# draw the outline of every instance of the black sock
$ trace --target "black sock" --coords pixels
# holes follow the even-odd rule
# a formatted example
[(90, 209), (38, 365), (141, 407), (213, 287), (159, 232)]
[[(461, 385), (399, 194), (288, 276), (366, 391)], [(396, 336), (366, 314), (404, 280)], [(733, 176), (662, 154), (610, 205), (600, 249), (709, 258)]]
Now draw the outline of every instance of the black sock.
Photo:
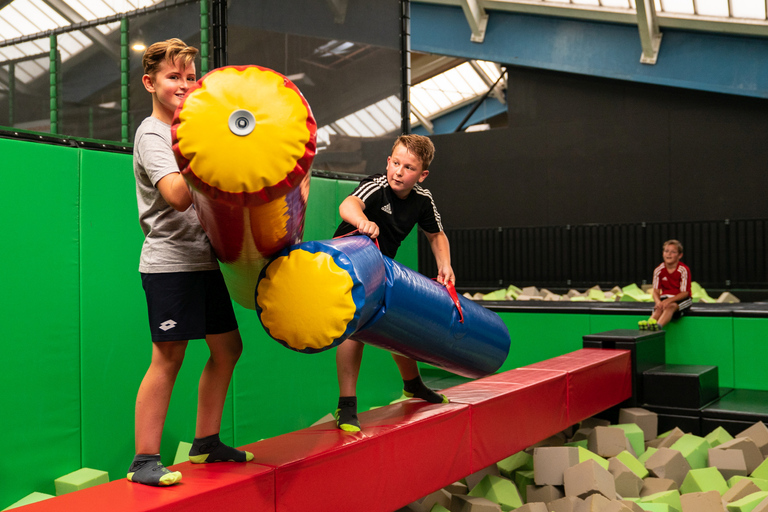
[(202, 438), (195, 438), (189, 453), (189, 458), (193, 463), (214, 462), (246, 462), (252, 460), (254, 455), (249, 452), (238, 450), (232, 447), (226, 445), (220, 441), (219, 433)]
[(448, 403), (448, 399), (443, 395), (437, 393), (426, 386), (419, 375), (415, 378), (410, 380), (404, 380), (404, 395), (410, 397), (416, 397), (431, 403)]
[(352, 432), (356, 432), (361, 430), (360, 424), (357, 415), (357, 396), (339, 396), (338, 407), (334, 415), (337, 420), (337, 426), (344, 431)]
[(136, 454), (129, 469), (127, 478), (131, 481), (153, 486), (165, 486), (172, 485), (179, 482), (182, 476), (180, 472), (172, 472), (162, 465), (159, 454)]

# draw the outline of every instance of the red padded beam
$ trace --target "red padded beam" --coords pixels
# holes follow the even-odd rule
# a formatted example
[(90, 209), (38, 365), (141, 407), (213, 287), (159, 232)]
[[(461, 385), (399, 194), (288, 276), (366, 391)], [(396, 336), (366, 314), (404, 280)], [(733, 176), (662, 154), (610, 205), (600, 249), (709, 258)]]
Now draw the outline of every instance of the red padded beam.
[(274, 480), (274, 469), (255, 463), (234, 463), (194, 464), (186, 462), (171, 467), (183, 472), (182, 483), (164, 488), (153, 487), (132, 483), (125, 478), (21, 507), (24, 512), (80, 512), (94, 510), (117, 512), (166, 512), (222, 510), (228, 512), (275, 511)]
[(438, 406), (413, 399), (359, 414), (364, 431), (360, 433), (343, 433), (330, 422), (248, 445), (247, 449), (255, 454), (254, 463), (186, 464), (174, 466), (184, 474), (181, 484), (161, 489), (131, 483), (123, 479), (26, 506), (23, 510), (79, 512), (83, 510), (109, 510), (114, 512), (183, 511), (223, 510), (230, 512), (258, 510), (268, 512), (394, 510), (631, 397), (631, 366), (629, 350), (584, 349), (562, 356), (444, 390), (453, 403)]
[(457, 386), (443, 391), (453, 403), (471, 404), (471, 425), (472, 429), (471, 446), (471, 473), (480, 470), (543, 439), (563, 430), (569, 426), (566, 412), (567, 375), (565, 371), (530, 370), (521, 368)]
[(580, 350), (530, 365), (525, 368), (543, 370), (559, 370), (566, 371), (568, 375), (568, 423), (571, 425), (620, 403), (632, 396), (630, 351), (609, 349), (588, 349)]
[(276, 511), (283, 512), (304, 510), (325, 511), (395, 510), (470, 473), (470, 436), (469, 407), (461, 404), (433, 405), (418, 401), (406, 401), (359, 414), (364, 432), (348, 433), (339, 430), (330, 422), (249, 445), (245, 448), (253, 452), (259, 463), (275, 466)]

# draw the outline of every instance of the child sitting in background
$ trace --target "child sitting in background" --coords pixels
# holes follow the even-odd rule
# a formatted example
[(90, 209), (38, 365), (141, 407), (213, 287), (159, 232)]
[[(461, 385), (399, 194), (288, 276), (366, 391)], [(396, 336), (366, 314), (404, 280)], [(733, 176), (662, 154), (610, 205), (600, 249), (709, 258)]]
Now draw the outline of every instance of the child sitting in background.
[(691, 276), (690, 269), (680, 261), (683, 255), (683, 245), (677, 240), (667, 240), (663, 245), (663, 263), (656, 267), (653, 274), (653, 287), (652, 294), (655, 305), (652, 314), (648, 320), (639, 321), (638, 325), (641, 330), (657, 330), (663, 327), (672, 320), (681, 317), (684, 310), (691, 306)]

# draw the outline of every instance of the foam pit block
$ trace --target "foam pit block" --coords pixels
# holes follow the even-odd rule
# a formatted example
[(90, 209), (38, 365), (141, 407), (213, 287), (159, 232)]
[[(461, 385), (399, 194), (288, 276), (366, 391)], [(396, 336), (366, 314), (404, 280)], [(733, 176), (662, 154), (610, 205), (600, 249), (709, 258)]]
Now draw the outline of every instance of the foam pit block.
[(533, 470), (533, 459), (532, 455), (524, 451), (521, 451), (497, 462), (497, 466), (501, 475), (511, 479), (514, 478), (514, 472), (520, 469)]
[(637, 424), (631, 423), (621, 423), (614, 426), (614, 428), (622, 429), (636, 456), (641, 455), (645, 450), (645, 433)]
[(542, 486), (528, 485), (526, 492), (526, 497), (528, 502), (542, 502), (548, 504), (553, 501), (555, 501), (564, 497), (564, 492), (559, 486), (547, 485)]
[(680, 497), (680, 493), (676, 490), (667, 491), (661, 492), (641, 498), (639, 502), (641, 505), (645, 503), (654, 503), (665, 504), (669, 506), (670, 511), (682, 512)]
[(604, 469), (608, 469), (609, 465), (608, 460), (598, 455), (586, 448), (577, 445), (579, 456), (579, 463), (583, 462), (587, 460), (593, 460), (600, 464)]
[(539, 502), (531, 502), (522, 506), (515, 511), (517, 512), (548, 512), (545, 503)]
[(766, 459), (754, 470), (752, 472), (750, 476), (761, 479), (768, 480), (768, 459)]
[(533, 470), (518, 470), (515, 474), (515, 478), (514, 480), (517, 487), (524, 502), (527, 501), (527, 487), (530, 485), (535, 485), (534, 472)]
[(616, 498), (616, 487), (612, 474), (605, 469), (593, 460), (589, 460), (566, 469), (563, 475), (565, 492), (566, 496), (574, 496), (585, 499), (592, 494), (599, 493), (610, 500)]
[(623, 497), (639, 497), (644, 483), (642, 479), (623, 463), (619, 459), (614, 457), (609, 460), (609, 471), (614, 479), (617, 494)]
[[(476, 486), (488, 475), (500, 476), (500, 474), (497, 465), (491, 465), (475, 471), (471, 474), (466, 476), (462, 481), (466, 484), (468, 489), (472, 489)], [(462, 494), (468, 494), (466, 493), (459, 493)]]
[(579, 464), (579, 452), (578, 448), (570, 447), (540, 447), (534, 449), (533, 459), (534, 461), (534, 476), (536, 485), (563, 485), (564, 481), (564, 473), (566, 469)]
[(756, 492), (733, 502), (728, 503), (726, 507), (729, 512), (751, 512), (760, 504), (768, 499), (768, 492)]
[(595, 493), (588, 496), (584, 499), (583, 506), (582, 510), (589, 512), (601, 512), (605, 510), (610, 505), (611, 501), (604, 496), (599, 493)]
[(709, 443), (703, 438), (689, 434), (685, 434), (669, 448), (680, 451), (683, 456), (688, 462), (693, 470), (707, 467), (708, 461), (708, 451), (710, 447)]
[(660, 448), (646, 461), (645, 465), (651, 475), (660, 478), (666, 478), (675, 481), (678, 487), (681, 485), (686, 475), (691, 468), (688, 462), (679, 451), (666, 448)]
[(588, 450), (602, 457), (614, 457), (626, 449), (627, 440), (623, 429), (611, 427), (595, 427), (590, 434), (588, 438)]
[(747, 476), (746, 461), (745, 463), (744, 454), (741, 450), (733, 449), (710, 449), (708, 452), (709, 465), (718, 469), (726, 481), (735, 476)]
[(54, 482), (57, 497), (65, 494), (109, 482), (109, 478), (107, 472), (89, 468), (82, 468), (73, 472), (58, 478)]
[(681, 495), (681, 500), (682, 512), (723, 512), (723, 506), (720, 493), (714, 490), (711, 491), (686, 493)]
[(189, 454), (192, 444), (186, 442), (180, 441), (174, 458), (173, 465), (178, 464), (189, 460)]
[(643, 464), (645, 464), (647, 461), (658, 449), (653, 447), (648, 447), (645, 452), (641, 455), (637, 456), (637, 460)]
[(446, 509), (450, 508), (451, 497), (451, 493), (450, 493), (444, 489), (440, 489), (412, 503), (408, 506), (411, 510), (428, 512), (435, 508), (436, 504)]
[(748, 438), (737, 438), (719, 445), (714, 449), (737, 449), (743, 452), (746, 465), (747, 473), (751, 474), (764, 460), (760, 451), (755, 442)]
[(679, 487), (675, 481), (667, 478), (648, 477), (644, 479), (644, 484), (641, 490), (640, 495), (641, 498), (662, 492), (679, 489)]
[(721, 426), (718, 427), (705, 436), (705, 438), (712, 448), (714, 448), (721, 444), (731, 440), (734, 438), (730, 433)]
[(658, 433), (658, 415), (655, 413), (646, 409), (638, 407), (632, 408), (622, 408), (619, 412), (619, 424), (633, 424), (638, 426), (643, 432), (644, 441), (648, 441), (657, 437)]
[(768, 457), (768, 428), (762, 421), (758, 421), (753, 425), (734, 436), (738, 438), (747, 437), (752, 439), (761, 451), (761, 452), (764, 457)]
[(467, 494), (470, 496), (483, 497), (500, 505), (502, 510), (506, 511), (518, 508), (524, 504), (517, 488), (513, 482), (505, 478), (492, 475), (487, 475)]
[(551, 512), (578, 512), (582, 504), (582, 500), (576, 497), (565, 497), (549, 503), (548, 506)]
[(633, 455), (627, 451), (623, 451), (615, 457), (636, 474), (639, 478), (643, 479), (647, 477), (649, 473), (647, 469), (642, 462), (639, 461), (638, 458)]
[(680, 487), (681, 494), (692, 493), (699, 493), (714, 490), (721, 495), (725, 494), (728, 490), (728, 485), (722, 475), (716, 467), (709, 467), (705, 468), (700, 468), (689, 471)]
[(34, 492), (19, 500), (2, 510), (9, 510), (34, 503), (36, 503), (48, 499), (52, 498), (55, 496), (45, 493), (38, 492)]
[(453, 495), (451, 501), (450, 512), (501, 512), (501, 506), (485, 498), (465, 495)]
[(738, 481), (746, 479), (750, 481), (758, 487), (760, 491), (768, 491), (768, 480), (758, 479), (758, 478), (738, 476), (734, 476), (727, 480), (729, 488), (733, 488)]
[(726, 503), (730, 503), (738, 501), (750, 495), (760, 492), (764, 492), (759, 489), (756, 484), (748, 479), (741, 479), (731, 486), (731, 488), (723, 494), (723, 501)]

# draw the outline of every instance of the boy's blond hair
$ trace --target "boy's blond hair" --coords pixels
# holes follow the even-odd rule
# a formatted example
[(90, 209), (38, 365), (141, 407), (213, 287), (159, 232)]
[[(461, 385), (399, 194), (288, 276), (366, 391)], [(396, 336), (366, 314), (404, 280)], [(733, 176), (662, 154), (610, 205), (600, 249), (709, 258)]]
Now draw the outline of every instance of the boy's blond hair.
[(434, 157), (435, 148), (432, 142), (428, 137), (414, 134), (412, 134), (399, 136), (392, 147), (393, 152), (401, 143), (408, 151), (419, 158), (422, 163), (422, 170), (428, 170), (430, 164)]
[(168, 61), (172, 63), (176, 63), (178, 58), (182, 68), (186, 68), (189, 64), (193, 62), (198, 53), (198, 49), (188, 45), (178, 38), (173, 38), (165, 41), (157, 42), (151, 45), (145, 52), (142, 59), (144, 74), (154, 77), (163, 61)]
[(677, 249), (679, 254), (683, 255), (683, 246), (680, 241), (679, 241), (675, 239), (672, 239), (667, 241), (663, 243), (662, 249), (664, 249), (669, 245), (675, 245)]

